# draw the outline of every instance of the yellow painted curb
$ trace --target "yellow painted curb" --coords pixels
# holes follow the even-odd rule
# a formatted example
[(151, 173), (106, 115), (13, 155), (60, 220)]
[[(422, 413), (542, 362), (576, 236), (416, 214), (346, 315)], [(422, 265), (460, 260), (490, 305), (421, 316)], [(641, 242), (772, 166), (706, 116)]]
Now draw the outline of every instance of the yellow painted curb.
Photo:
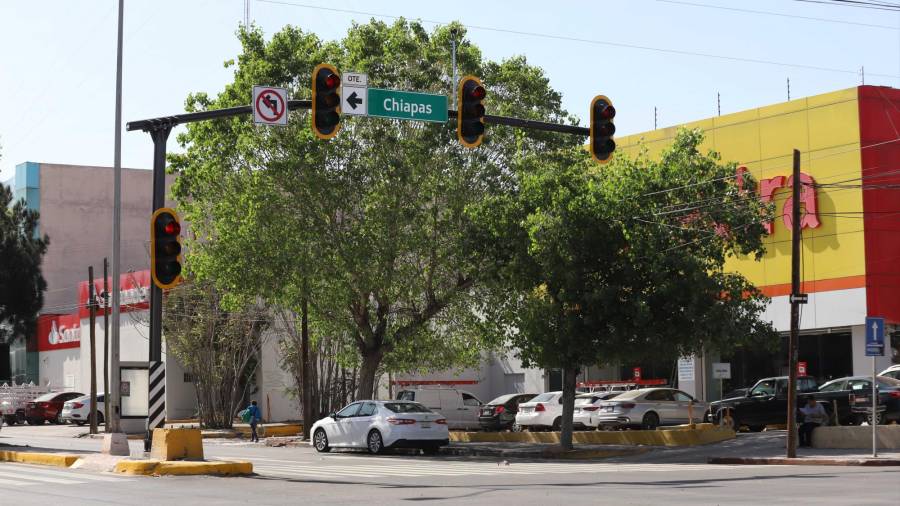
[[(697, 429), (683, 428), (672, 430), (597, 431), (579, 432), (573, 432), (573, 442), (581, 444), (607, 444), (630, 445), (671, 446), (691, 446), (722, 441), (734, 438), (735, 434), (732, 430), (717, 428), (704, 428)], [(492, 443), (505, 442), (528, 443), (559, 443), (559, 432), (450, 432), (450, 440), (454, 442), (477, 442)]]
[[(262, 424), (258, 426), (258, 432), (261, 437), (268, 437), (291, 436), (302, 433), (303, 428), (301, 424), (274, 424), (272, 425)], [(249, 426), (242, 426), (233, 426), (234, 430), (246, 436), (251, 435), (251, 430)]]
[(253, 473), (253, 466), (251, 462), (239, 461), (163, 461), (153, 460), (133, 461), (123, 460), (116, 464), (115, 472), (119, 474), (153, 476), (176, 475), (210, 475), (225, 476), (248, 475)]
[(69, 467), (80, 458), (80, 456), (71, 454), (47, 453), (26, 452), (14, 451), (0, 451), (0, 461), (25, 463), (61, 467)]

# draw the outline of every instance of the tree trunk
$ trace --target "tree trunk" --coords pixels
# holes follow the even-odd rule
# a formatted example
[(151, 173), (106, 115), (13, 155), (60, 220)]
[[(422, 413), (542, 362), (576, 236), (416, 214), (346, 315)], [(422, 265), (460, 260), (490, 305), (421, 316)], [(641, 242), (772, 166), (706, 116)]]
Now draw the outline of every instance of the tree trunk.
[(374, 393), (375, 377), (382, 358), (382, 354), (381, 350), (365, 350), (362, 360), (358, 375), (358, 380), (355, 400), (366, 400), (374, 398)]
[(563, 450), (572, 450), (573, 423), (574, 405), (576, 386), (576, 378), (578, 371), (577, 367), (573, 366), (567, 366), (563, 368), (563, 386), (562, 403), (563, 407), (560, 440), (560, 445)]
[(303, 429), (304, 439), (309, 441), (310, 433), (310, 428), (314, 422), (314, 416), (312, 403), (311, 374), (311, 365), (309, 346), (308, 323), (308, 302), (305, 296), (302, 301), (301, 328), (302, 392), (303, 424)]

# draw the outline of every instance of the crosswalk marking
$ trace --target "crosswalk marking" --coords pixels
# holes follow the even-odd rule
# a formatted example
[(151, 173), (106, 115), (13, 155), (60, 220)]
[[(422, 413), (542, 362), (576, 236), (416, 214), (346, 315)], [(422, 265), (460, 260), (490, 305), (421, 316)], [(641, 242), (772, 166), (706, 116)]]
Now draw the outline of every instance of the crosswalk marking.
[(12, 487), (35, 486), (50, 484), (61, 485), (74, 485), (98, 482), (130, 480), (128, 478), (96, 475), (71, 471), (51, 470), (44, 467), (13, 463), (0, 464), (0, 487), (5, 486)]
[(504, 463), (477, 461), (444, 461), (364, 457), (331, 456), (315, 463), (291, 461), (276, 459), (253, 459), (256, 474), (279, 477), (328, 479), (335, 480), (350, 478), (468, 476), (479, 475), (483, 476), (596, 473), (691, 471), (723, 471), (753, 468), (764, 466), (737, 466), (702, 464), (619, 464), (607, 463), (513, 462), (508, 465)]

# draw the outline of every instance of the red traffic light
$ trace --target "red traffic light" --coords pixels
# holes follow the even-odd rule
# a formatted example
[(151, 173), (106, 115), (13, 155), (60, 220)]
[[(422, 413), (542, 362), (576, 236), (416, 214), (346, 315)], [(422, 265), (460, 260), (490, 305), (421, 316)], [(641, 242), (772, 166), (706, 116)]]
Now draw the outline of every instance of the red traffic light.
[(329, 89), (333, 89), (337, 88), (340, 84), (340, 77), (333, 73), (326, 76), (323, 83), (325, 87)]
[(476, 85), (478, 86), (471, 87), (467, 90), (466, 97), (467, 98), (475, 100), (479, 100), (484, 99), (486, 95), (486, 91), (484, 87), (480, 85)]
[(613, 121), (616, 115), (616, 111), (609, 98), (602, 95), (598, 95), (592, 100), (590, 112), (591, 116), (590, 129), (590, 142), (589, 146), (593, 159), (599, 163), (606, 163), (610, 161), (616, 148), (615, 142), (612, 138), (616, 131), (616, 128)]
[(163, 226), (163, 232), (167, 235), (176, 235), (180, 234), (181, 228), (180, 224), (175, 221), (170, 221)]
[(611, 105), (606, 105), (608, 106), (603, 107), (600, 113), (600, 118), (609, 120), (614, 118), (616, 114), (615, 108)]

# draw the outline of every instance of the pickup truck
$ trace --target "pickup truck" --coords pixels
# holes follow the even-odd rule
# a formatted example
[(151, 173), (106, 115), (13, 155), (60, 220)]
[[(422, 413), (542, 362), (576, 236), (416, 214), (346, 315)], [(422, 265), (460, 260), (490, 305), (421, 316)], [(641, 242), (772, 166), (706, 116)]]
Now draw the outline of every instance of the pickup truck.
[[(705, 416), (706, 421), (718, 424), (725, 417), (725, 422), (736, 431), (742, 426), (747, 426), (750, 430), (755, 432), (763, 430), (766, 425), (777, 424), (785, 424), (787, 415), (787, 394), (788, 376), (761, 379), (742, 396), (723, 399), (718, 401), (711, 402)], [(797, 378), (798, 407), (802, 406), (810, 395), (814, 396), (818, 393), (816, 380), (812, 377), (802, 376)], [(824, 402), (826, 408), (830, 413), (830, 406)]]

